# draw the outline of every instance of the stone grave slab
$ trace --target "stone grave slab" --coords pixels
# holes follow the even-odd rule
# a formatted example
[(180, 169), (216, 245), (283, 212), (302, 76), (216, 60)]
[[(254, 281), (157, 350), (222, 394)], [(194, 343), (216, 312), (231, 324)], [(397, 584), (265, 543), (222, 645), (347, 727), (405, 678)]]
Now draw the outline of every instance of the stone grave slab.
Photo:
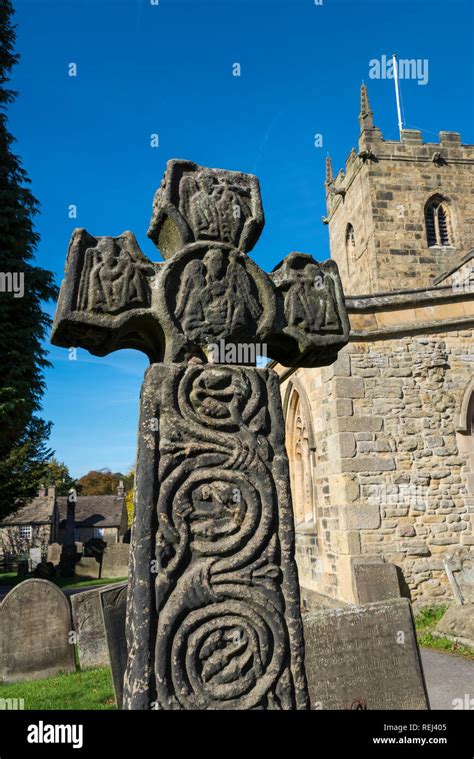
[(72, 629), (70, 606), (66, 595), (54, 584), (44, 579), (29, 579), (20, 583), (9, 592), (0, 605), (0, 682), (6, 683), (45, 678), (64, 672), (70, 672), (75, 670), (73, 645), (69, 641), (69, 635)]
[(123, 702), (123, 694), (124, 676), (127, 664), (127, 646), (125, 625), (126, 621), (127, 597), (127, 583), (120, 583), (99, 591), (99, 596), (112, 674), (117, 707), (121, 710)]
[(397, 570), (394, 564), (387, 562), (377, 562), (363, 563), (356, 562), (353, 566), (353, 570), (356, 601), (359, 605), (401, 597)]
[(58, 543), (53, 543), (48, 545), (47, 554), (47, 561), (52, 562), (55, 566), (59, 564), (61, 556), (62, 546)]
[(128, 576), (128, 568), (130, 545), (123, 543), (117, 543), (106, 547), (104, 551), (102, 559), (101, 574), (101, 578), (120, 578)]
[(41, 547), (33, 547), (29, 549), (30, 571), (34, 571), (41, 562), (42, 558)]
[(305, 644), (305, 666), (312, 709), (335, 710), (349, 709), (357, 701), (364, 701), (368, 710), (429, 709), (428, 700), (409, 599), (401, 598), (357, 606), (313, 612), (303, 616)]
[(77, 638), (77, 648), (81, 668), (109, 666), (110, 662), (99, 593), (101, 589), (93, 589), (71, 595), (72, 616)]
[(462, 605), (453, 603), (448, 609), (436, 626), (435, 631), (435, 635), (447, 637), (455, 642), (474, 647), (474, 603), (469, 603)]

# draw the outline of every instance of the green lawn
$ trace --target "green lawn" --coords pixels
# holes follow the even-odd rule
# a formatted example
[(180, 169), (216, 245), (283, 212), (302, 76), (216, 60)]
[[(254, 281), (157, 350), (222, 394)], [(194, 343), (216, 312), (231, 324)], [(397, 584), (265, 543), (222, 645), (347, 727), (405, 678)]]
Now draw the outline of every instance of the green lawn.
[(468, 646), (456, 643), (445, 637), (438, 637), (433, 635), (434, 629), (448, 608), (446, 605), (421, 608), (415, 619), (418, 643), (422, 647), (440, 650), (469, 658), (474, 660), (474, 649)]
[(85, 670), (81, 672), (64, 674), (48, 679), (9, 684), (0, 686), (0, 698), (4, 699), (11, 698), (24, 699), (24, 710), (116, 710), (111, 673), (108, 667)]
[[(92, 579), (60, 577), (56, 577), (51, 580), (53, 582), (63, 589), (97, 586), (127, 581), (127, 578), (112, 578)], [(32, 578), (18, 577), (13, 571), (12, 573), (0, 573), (0, 585), (13, 587), (25, 579), (30, 579)]]

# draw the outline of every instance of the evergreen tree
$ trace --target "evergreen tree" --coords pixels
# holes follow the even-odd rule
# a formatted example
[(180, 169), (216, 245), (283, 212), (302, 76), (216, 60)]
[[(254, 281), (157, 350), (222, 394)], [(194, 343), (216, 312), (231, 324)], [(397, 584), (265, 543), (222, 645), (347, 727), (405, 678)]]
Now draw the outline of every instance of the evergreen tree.
[[(0, 519), (20, 507), (35, 494), (41, 477), (44, 463), (51, 455), (46, 446), (51, 426), (36, 415), (40, 412), (44, 383), (43, 371), (49, 364), (42, 342), (50, 329), (50, 319), (41, 307), (43, 302), (57, 297), (57, 290), (50, 272), (33, 265), (33, 257), (39, 239), (33, 225), (33, 218), (39, 209), (38, 203), (28, 188), (29, 180), (20, 160), (11, 149), (14, 139), (8, 130), (6, 110), (17, 94), (8, 87), (12, 68), (19, 58), (14, 52), (16, 36), (11, 0), (2, 0), (0, 7), (0, 356)], [(24, 287), (23, 297), (18, 296)]]

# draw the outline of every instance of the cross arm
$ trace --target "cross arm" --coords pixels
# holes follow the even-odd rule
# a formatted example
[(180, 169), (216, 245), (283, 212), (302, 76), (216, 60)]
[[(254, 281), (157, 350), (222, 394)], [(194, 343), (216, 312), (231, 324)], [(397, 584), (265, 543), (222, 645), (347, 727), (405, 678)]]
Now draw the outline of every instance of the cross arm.
[(68, 250), (64, 277), (56, 310), (51, 337), (51, 343), (64, 347), (76, 346), (84, 348), (95, 355), (102, 356), (122, 348), (135, 348), (147, 354), (152, 362), (162, 360), (164, 349), (164, 339), (160, 322), (152, 307), (153, 288), (160, 265), (150, 262), (141, 251), (133, 234), (127, 231), (116, 237), (94, 237), (84, 229), (75, 229)]

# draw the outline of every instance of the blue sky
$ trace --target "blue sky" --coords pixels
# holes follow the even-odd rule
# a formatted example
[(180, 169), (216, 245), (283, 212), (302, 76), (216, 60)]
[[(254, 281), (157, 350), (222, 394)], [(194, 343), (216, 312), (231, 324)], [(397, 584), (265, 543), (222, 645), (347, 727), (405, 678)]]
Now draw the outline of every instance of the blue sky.
[[(328, 150), (338, 171), (358, 137), (359, 86), (365, 79), (377, 123), (387, 140), (398, 136), (393, 80), (369, 78), (370, 60), (397, 52), (400, 58), (428, 59), (429, 78), (426, 86), (409, 79), (401, 83), (406, 125), (423, 129), (425, 141), (436, 141), (439, 130), (459, 130), (465, 143), (474, 143), (474, 114), (473, 5), (471, 0), (413, 0), (356, 2), (300, 0), (161, 0), (157, 6), (150, 0), (15, 0), (20, 62), (14, 71), (13, 85), (21, 94), (10, 110), (10, 127), (43, 212), (36, 222), (41, 239), (36, 262), (53, 271), (59, 283), (72, 228), (85, 227), (94, 235), (116, 235), (127, 229), (133, 230), (144, 253), (156, 261), (161, 258), (146, 234), (154, 195), (169, 157), (187, 158), (204, 165), (256, 173), (260, 181), (267, 224), (252, 257), (268, 271), (293, 249), (308, 252), (320, 259), (328, 258), (327, 228), (320, 222), (324, 212), (324, 160)], [(123, 351), (98, 359), (79, 349), (76, 362), (68, 359), (68, 351), (51, 346), (43, 415), (54, 422), (51, 445), (76, 477), (95, 467), (127, 471), (135, 457), (139, 390), (148, 359), (135, 351)], [(159, 149), (149, 146), (152, 133), (159, 134)], [(68, 218), (69, 205), (77, 205), (77, 219)], [(68, 76), (69, 63), (77, 64), (77, 77)], [(314, 134), (322, 134), (323, 147), (314, 147)], [(241, 77), (232, 76), (234, 62), (241, 65)]]

